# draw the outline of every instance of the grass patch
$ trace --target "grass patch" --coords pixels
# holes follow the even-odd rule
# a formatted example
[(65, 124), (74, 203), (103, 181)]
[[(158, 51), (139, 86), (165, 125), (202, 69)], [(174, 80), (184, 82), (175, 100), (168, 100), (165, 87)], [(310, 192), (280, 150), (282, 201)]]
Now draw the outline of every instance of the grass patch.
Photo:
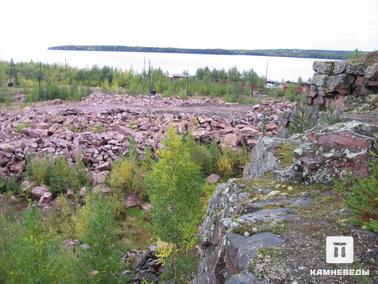
[(31, 126), (29, 122), (22, 122), (18, 123), (15, 127), (15, 131), (18, 133), (22, 133), (25, 129), (30, 128), (30, 126)]
[(91, 125), (89, 128), (89, 131), (95, 134), (103, 133), (105, 130), (105, 128), (100, 124), (93, 124), (95, 125)]
[(125, 210), (125, 216), (124, 216), (116, 221), (116, 233), (122, 244), (128, 249), (145, 249), (151, 244), (152, 240), (152, 236), (149, 231), (149, 223), (151, 222), (149, 214), (141, 209), (137, 207)]

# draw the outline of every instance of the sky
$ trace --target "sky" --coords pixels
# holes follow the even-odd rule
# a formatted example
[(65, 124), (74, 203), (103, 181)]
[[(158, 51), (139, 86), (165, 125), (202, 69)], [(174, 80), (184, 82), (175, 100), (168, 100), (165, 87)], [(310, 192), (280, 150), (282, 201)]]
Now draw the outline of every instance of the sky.
[(104, 1), (94, 0), (66, 0), (62, 1), (44, 0), (1, 0), (0, 5), (0, 24), (1, 38), (0, 49), (48, 48), (49, 46), (70, 44), (147, 46), (162, 47), (246, 49), (295, 48), (305, 49), (364, 50), (369, 51), (378, 49), (378, 0), (315, 0), (311, 1), (301, 0), (194, 0), (189, 1), (173, 0), (108, 0)]

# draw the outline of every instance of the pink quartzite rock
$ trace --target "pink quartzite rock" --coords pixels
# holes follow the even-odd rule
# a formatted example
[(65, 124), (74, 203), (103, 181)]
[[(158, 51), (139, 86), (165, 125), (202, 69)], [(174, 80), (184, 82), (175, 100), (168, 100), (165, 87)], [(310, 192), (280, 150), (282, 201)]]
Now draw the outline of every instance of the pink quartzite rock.
[(143, 210), (147, 211), (151, 210), (152, 206), (150, 203), (143, 203), (141, 206)]
[(25, 166), (25, 160), (24, 160), (17, 162), (13, 164), (10, 166), (10, 170), (12, 173), (16, 173), (16, 174), (20, 173), (24, 170)]
[(313, 182), (330, 183), (334, 177), (338, 178), (342, 178), (346, 171), (352, 171), (356, 176), (364, 177), (368, 177), (368, 169), (369, 153), (372, 146), (377, 137), (373, 137), (377, 131), (377, 126), (355, 121), (349, 121), (351, 122), (339, 123), (331, 126), (321, 131), (307, 134), (308, 142), (301, 144), (299, 148), (294, 152), (295, 165), (300, 168), (303, 174), (302, 178), (309, 182)]
[(37, 186), (32, 189), (31, 192), (34, 197), (39, 200), (43, 195), (44, 193), (48, 192), (48, 188), (46, 186), (42, 185), (41, 186)]
[(99, 185), (100, 184), (104, 184), (106, 180), (107, 174), (108, 176), (108, 171), (103, 171), (105, 172), (92, 173), (92, 178), (93, 186)]
[(53, 199), (53, 194), (50, 192), (44, 192), (39, 200), (39, 204), (44, 205), (46, 205), (50, 203)]
[(215, 174), (212, 174), (206, 178), (206, 181), (211, 184), (213, 184), (217, 183), (220, 179), (221, 177), (219, 175)]
[(233, 147), (237, 147), (241, 142), (241, 136), (235, 133), (233, 133), (225, 135), (223, 142), (226, 146)]
[(139, 196), (135, 193), (133, 193), (131, 194), (126, 197), (125, 204), (126, 208), (131, 208), (136, 207), (140, 205), (140, 201)]
[(66, 196), (68, 200), (73, 200), (74, 198), (74, 191), (70, 189), (68, 189), (66, 193)]
[(372, 145), (373, 139), (371, 138), (360, 136), (350, 131), (346, 130), (341, 130), (343, 131), (339, 131), (324, 133), (311, 133), (308, 135), (309, 141), (313, 142), (320, 146), (324, 145), (329, 146), (337, 146), (342, 147), (346, 149), (353, 150), (365, 150)]
[(266, 127), (267, 131), (270, 131), (277, 130), (277, 125), (274, 123), (269, 123), (265, 125), (267, 126)]

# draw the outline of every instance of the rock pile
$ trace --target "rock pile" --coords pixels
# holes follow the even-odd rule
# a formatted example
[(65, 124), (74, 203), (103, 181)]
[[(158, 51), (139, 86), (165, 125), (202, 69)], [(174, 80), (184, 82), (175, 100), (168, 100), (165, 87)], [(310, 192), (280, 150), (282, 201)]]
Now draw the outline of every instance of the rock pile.
[(190, 98), (184, 101), (178, 97), (162, 97), (161, 95), (139, 96), (115, 95), (99, 93), (93, 93), (85, 99), (84, 104), (103, 105), (111, 104), (122, 105), (128, 105), (142, 107), (150, 106), (155, 107), (176, 106), (205, 105), (212, 105), (227, 104), (223, 100), (216, 98), (203, 98), (205, 99)]
[(123, 259), (126, 263), (130, 265), (131, 270), (127, 270), (122, 273), (122, 276), (133, 282), (130, 283), (144, 283), (146, 280), (149, 283), (159, 283), (159, 276), (163, 269), (161, 260), (156, 256), (156, 246), (151, 246), (145, 251), (129, 251), (124, 254)]
[[(49, 154), (55, 156), (64, 155), (74, 162), (80, 155), (86, 164), (93, 172), (102, 172), (110, 170), (112, 161), (126, 154), (131, 140), (135, 140), (141, 152), (145, 148), (149, 148), (154, 151), (161, 147), (160, 143), (168, 126), (172, 125), (180, 134), (190, 130), (196, 140), (206, 142), (214, 140), (222, 147), (236, 148), (243, 144), (247, 145), (252, 148), (262, 133), (273, 136), (278, 132), (276, 122), (280, 113), (291, 108), (291, 104), (280, 102), (270, 102), (253, 106), (241, 106), (233, 105), (229, 106), (223, 103), (215, 105), (218, 100), (193, 100), (185, 101), (174, 98), (148, 97), (136, 97), (94, 94), (81, 102), (72, 104), (54, 101), (47, 103), (36, 104), (31, 107), (27, 107), (22, 110), (0, 110), (0, 175), (4, 177), (21, 172), (25, 167), (25, 159), (30, 154)], [(153, 104), (154, 108), (146, 107)], [(207, 103), (214, 103), (210, 107)]]

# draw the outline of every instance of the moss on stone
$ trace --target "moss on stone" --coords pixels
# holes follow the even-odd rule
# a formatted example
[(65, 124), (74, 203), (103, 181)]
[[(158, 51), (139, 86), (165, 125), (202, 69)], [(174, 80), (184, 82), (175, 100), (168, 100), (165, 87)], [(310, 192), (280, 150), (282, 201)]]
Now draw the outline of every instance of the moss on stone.
[(269, 172), (259, 177), (250, 179), (242, 179), (238, 180), (238, 185), (240, 185), (246, 187), (247, 190), (250, 189), (257, 187), (258, 188), (266, 188), (264, 189), (275, 187), (273, 186), (277, 183), (274, 178), (272, 174), (272, 173)]
[(294, 151), (298, 146), (297, 144), (288, 142), (286, 142), (281, 144), (280, 144), (275, 151), (275, 155), (279, 160), (282, 166), (283, 165), (285, 167), (289, 166), (293, 163), (294, 155)]
[(257, 233), (268, 232), (279, 235), (283, 235), (287, 230), (286, 222), (282, 221), (273, 221), (268, 223), (260, 222), (246, 224), (242, 224), (239, 226), (234, 228), (232, 232), (242, 235), (244, 235), (246, 231), (250, 236)]
[(287, 256), (284, 251), (278, 248), (262, 248), (258, 250), (255, 259), (250, 263), (249, 271), (255, 274), (260, 280), (268, 278), (275, 281), (281, 281), (287, 278), (287, 268), (283, 266), (283, 261)]

